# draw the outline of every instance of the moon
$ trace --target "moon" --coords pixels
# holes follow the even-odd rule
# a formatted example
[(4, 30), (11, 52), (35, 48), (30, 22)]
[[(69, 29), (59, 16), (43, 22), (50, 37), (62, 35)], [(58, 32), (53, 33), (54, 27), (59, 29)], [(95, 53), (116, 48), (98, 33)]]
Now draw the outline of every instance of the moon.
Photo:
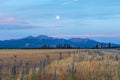
[(60, 16), (56, 16), (56, 19), (59, 20), (60, 18)]

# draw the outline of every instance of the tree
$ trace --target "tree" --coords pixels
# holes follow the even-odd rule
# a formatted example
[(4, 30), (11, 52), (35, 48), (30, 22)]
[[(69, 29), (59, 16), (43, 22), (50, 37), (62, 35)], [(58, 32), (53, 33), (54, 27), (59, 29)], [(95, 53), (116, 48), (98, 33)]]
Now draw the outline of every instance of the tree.
[(108, 46), (108, 48), (111, 48), (111, 43), (109, 41)]
[(101, 48), (104, 48), (104, 43), (101, 43)]
[(42, 49), (46, 49), (47, 47), (47, 45), (42, 45), (41, 47)]
[(55, 48), (57, 49), (61, 49), (63, 47), (59, 44), (58, 45), (57, 43)]
[(98, 43), (97, 43), (94, 48), (96, 49), (100, 48), (99, 47)]

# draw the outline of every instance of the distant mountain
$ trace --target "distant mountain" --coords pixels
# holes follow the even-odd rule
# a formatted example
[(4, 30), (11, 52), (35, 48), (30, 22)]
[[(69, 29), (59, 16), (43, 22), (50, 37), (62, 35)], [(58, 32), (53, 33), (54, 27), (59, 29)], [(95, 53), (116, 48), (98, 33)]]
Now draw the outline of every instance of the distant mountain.
[(68, 40), (77, 44), (77, 46), (84, 48), (89, 48), (93, 47), (97, 44), (99, 43), (99, 42), (86, 38), (87, 39), (76, 38), (72, 38)]
[[(47, 46), (48, 47), (55, 48), (57, 46), (61, 47), (66, 46), (72, 47), (75, 48), (79, 48), (77, 47), (82, 48), (92, 48), (97, 44), (101, 44), (100, 42), (89, 39), (76, 38), (66, 39), (61, 39), (50, 37), (44, 35), (40, 35), (36, 37), (30, 36), (20, 39), (15, 39), (0, 41), (0, 48), (39, 48)], [(107, 43), (103, 43), (104, 46), (107, 46)], [(113, 45), (112, 43), (112, 46), (116, 46), (118, 45)]]

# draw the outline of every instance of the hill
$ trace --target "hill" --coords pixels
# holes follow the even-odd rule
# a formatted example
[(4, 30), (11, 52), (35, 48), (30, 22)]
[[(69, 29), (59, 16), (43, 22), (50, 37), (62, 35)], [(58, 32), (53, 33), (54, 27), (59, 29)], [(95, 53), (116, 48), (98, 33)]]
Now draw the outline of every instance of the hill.
[[(61, 39), (50, 37), (44, 35), (40, 35), (36, 37), (30, 36), (20, 39), (15, 39), (0, 41), (0, 48), (16, 48), (14, 49), (19, 48), (57, 48), (55, 47), (60, 48), (64, 48), (62, 47), (67, 48), (92, 48), (96, 46), (96, 44), (100, 45), (98, 46), (101, 47), (101, 44), (105, 46), (103, 47), (107, 47), (108, 45), (107, 43), (103, 43), (93, 40), (86, 38), (87, 39), (77, 38), (65, 39)], [(118, 45), (112, 44), (112, 46), (116, 46)]]

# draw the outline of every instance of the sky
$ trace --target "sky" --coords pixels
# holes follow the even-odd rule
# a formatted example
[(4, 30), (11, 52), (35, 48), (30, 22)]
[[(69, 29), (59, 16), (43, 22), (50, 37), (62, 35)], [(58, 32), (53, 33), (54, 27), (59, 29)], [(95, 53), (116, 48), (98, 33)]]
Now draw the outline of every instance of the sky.
[(103, 42), (111, 42), (115, 43), (120, 44), (120, 0), (0, 0), (0, 40), (15, 39), (22, 38), (27, 36), (31, 36), (46, 35), (59, 38), (70, 38), (75, 37), (84, 38), (88, 38)]

